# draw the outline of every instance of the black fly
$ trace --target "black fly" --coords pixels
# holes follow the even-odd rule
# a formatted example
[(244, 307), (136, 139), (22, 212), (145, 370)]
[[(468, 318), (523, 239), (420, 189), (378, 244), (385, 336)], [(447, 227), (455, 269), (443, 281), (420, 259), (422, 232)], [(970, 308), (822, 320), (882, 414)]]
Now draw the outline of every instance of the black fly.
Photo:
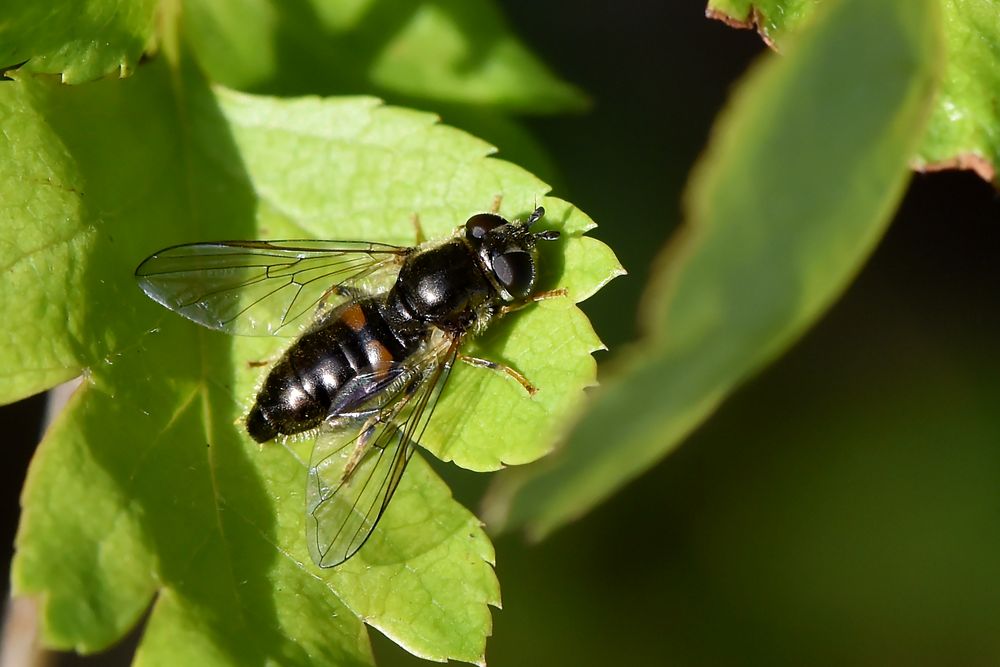
[(141, 263), (134, 274), (147, 295), (169, 309), (207, 328), (243, 335), (286, 335), (305, 330), (270, 370), (245, 421), (248, 434), (258, 442), (315, 430), (316, 434), (306, 487), (307, 541), (312, 559), (321, 567), (334, 567), (354, 555), (370, 536), (396, 490), (415, 443), (421, 439), (456, 360), (506, 373), (532, 394), (536, 389), (515, 369), (461, 353), (462, 341), (483, 331), (497, 316), (561, 291), (535, 293), (538, 240), (557, 240), (559, 231), (530, 231), (545, 212), (540, 206), (524, 221), (509, 221), (494, 213), (473, 214), (455, 236), (439, 243), (408, 247), (366, 242), (316, 241), (236, 241), (179, 245), (157, 252)]

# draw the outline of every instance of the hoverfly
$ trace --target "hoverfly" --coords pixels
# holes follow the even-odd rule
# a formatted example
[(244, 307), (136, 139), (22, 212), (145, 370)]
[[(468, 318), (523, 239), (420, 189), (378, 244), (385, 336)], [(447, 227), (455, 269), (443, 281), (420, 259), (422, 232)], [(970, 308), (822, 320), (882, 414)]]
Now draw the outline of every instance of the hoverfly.
[(383, 515), (457, 360), (509, 374), (531, 394), (536, 389), (515, 369), (461, 353), (462, 341), (483, 331), (495, 318), (534, 301), (566, 291), (535, 293), (538, 240), (557, 240), (559, 231), (530, 231), (545, 212), (540, 206), (523, 221), (509, 221), (495, 213), (475, 213), (449, 239), (410, 248), (380, 243), (306, 240), (193, 243), (169, 247), (150, 256), (134, 272), (144, 293), (165, 307), (207, 328), (240, 335), (288, 335), (302, 332), (269, 371), (244, 422), (248, 434), (258, 442), (305, 433), (315, 438), (306, 481), (307, 542), (311, 557), (319, 567), (333, 567), (352, 557), (365, 543)]

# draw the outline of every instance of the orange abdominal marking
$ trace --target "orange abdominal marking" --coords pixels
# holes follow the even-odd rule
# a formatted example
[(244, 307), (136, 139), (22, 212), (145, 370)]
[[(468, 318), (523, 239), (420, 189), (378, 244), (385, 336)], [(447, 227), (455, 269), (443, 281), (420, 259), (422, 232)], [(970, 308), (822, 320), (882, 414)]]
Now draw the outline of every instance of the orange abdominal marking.
[(366, 317), (360, 306), (355, 304), (345, 309), (342, 313), (341, 317), (345, 324), (354, 332), (359, 332), (364, 329), (366, 322)]
[(376, 340), (370, 340), (366, 346), (369, 359), (374, 369), (379, 376), (384, 377), (388, 372), (390, 366), (394, 359), (392, 353), (380, 342)]

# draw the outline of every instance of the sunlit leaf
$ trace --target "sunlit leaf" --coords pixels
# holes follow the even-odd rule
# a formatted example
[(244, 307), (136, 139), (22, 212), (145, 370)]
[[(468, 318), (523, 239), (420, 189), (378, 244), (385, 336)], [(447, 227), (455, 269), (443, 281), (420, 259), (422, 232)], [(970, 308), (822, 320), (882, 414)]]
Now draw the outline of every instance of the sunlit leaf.
[[(428, 238), (442, 237), (502, 196), (502, 214), (523, 217), (537, 202), (552, 206), (545, 223), (567, 233), (546, 251), (545, 286), (567, 286), (571, 296), (506, 317), (476, 349), (506, 354), (512, 342), (560, 337), (559, 360), (572, 370), (563, 376), (551, 369), (552, 345), (509, 352), (538, 386), (540, 399), (506, 394), (508, 378), (477, 368), (480, 394), (452, 400), (450, 387), (426, 445), (468, 467), (487, 470), (502, 460), (525, 460), (545, 453), (556, 424), (595, 378), (590, 352), (600, 344), (574, 305), (620, 271), (611, 251), (582, 234), (591, 223), (571, 206), (544, 197), (547, 186), (520, 168), (489, 156), (490, 145), (439, 123), (432, 115), (388, 107), (371, 98), (275, 99), (209, 89), (194, 70), (160, 60), (128, 80), (69, 87), (27, 77), (0, 87), (0, 113), (7, 139), (0, 147), (0, 182), (9, 195), (0, 206), (0, 264), (5, 268), (2, 400), (12, 401), (81, 374), (84, 383), (38, 449), (25, 490), (13, 577), (16, 593), (42, 596), (46, 641), (55, 646), (94, 652), (119, 639), (152, 606), (137, 657), (138, 664), (371, 664), (364, 620), (418, 656), (481, 662), (491, 622), (488, 606), (500, 603), (491, 546), (473, 515), (452, 500), (447, 488), (418, 456), (412, 463), (383, 522), (366, 548), (340, 568), (321, 571), (311, 563), (304, 541), (304, 489), (308, 443), (257, 446), (245, 435), (239, 422), (263, 370), (248, 364), (279, 352), (281, 339), (234, 338), (200, 328), (146, 299), (131, 275), (142, 258), (169, 244), (207, 239), (284, 237), (353, 238), (412, 243), (416, 214)], [(446, 427), (471, 409), (486, 428), (503, 429), (514, 405), (488, 402), (500, 394), (530, 412), (536, 431), (488, 445), (472, 441), (474, 429)], [(416, 531), (423, 547), (400, 561), (393, 545)]]
[(442, 0), (418, 2), (403, 0), (311, 0), (293, 3), (270, 0), (189, 0), (186, 4), (185, 22), (199, 60), (212, 79), (241, 90), (285, 94), (316, 92), (372, 92), (379, 95), (437, 103), (453, 103), (523, 112), (554, 112), (580, 109), (587, 101), (577, 89), (556, 77), (513, 33), (491, 0)]
[(60, 74), (64, 83), (80, 83), (114, 73), (125, 76), (134, 69), (141, 55), (153, 40), (156, 0), (47, 0), (43, 2), (4, 3), (0, 18), (0, 68), (15, 66), (23, 63), (22, 72)]

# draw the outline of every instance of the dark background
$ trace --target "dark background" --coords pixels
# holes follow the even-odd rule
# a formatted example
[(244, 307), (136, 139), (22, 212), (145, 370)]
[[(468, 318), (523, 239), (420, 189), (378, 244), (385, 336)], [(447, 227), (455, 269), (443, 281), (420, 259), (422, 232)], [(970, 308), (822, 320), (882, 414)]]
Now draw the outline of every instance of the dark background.
[[(505, 609), (497, 614), (487, 656), (492, 665), (765, 665), (836, 664), (983, 665), (1000, 663), (1000, 432), (998, 371), (1000, 210), (993, 188), (967, 173), (916, 175), (888, 234), (854, 285), (816, 327), (778, 363), (737, 392), (680, 450), (590, 515), (537, 546), (527, 547), (517, 535), (496, 540)], [(763, 49), (757, 35), (704, 19), (702, 3), (504, 1), (500, 3), (515, 29), (560, 75), (587, 90), (596, 104), (589, 115), (524, 120), (557, 165), (556, 194), (577, 204), (601, 224), (595, 234), (613, 247), (631, 275), (612, 284), (584, 306), (611, 349), (635, 336), (635, 307), (654, 255), (681, 221), (680, 192), (731, 86)], [(2, 490), (4, 544), (13, 544), (19, 490), (36, 439), (43, 400), (34, 399), (0, 410), (9, 438)], [(484, 477), (443, 468), (461, 499), (474, 508)], [(375, 632), (379, 664), (426, 664), (407, 656)], [(84, 664), (124, 664), (127, 646), (116, 657), (90, 658)]]

